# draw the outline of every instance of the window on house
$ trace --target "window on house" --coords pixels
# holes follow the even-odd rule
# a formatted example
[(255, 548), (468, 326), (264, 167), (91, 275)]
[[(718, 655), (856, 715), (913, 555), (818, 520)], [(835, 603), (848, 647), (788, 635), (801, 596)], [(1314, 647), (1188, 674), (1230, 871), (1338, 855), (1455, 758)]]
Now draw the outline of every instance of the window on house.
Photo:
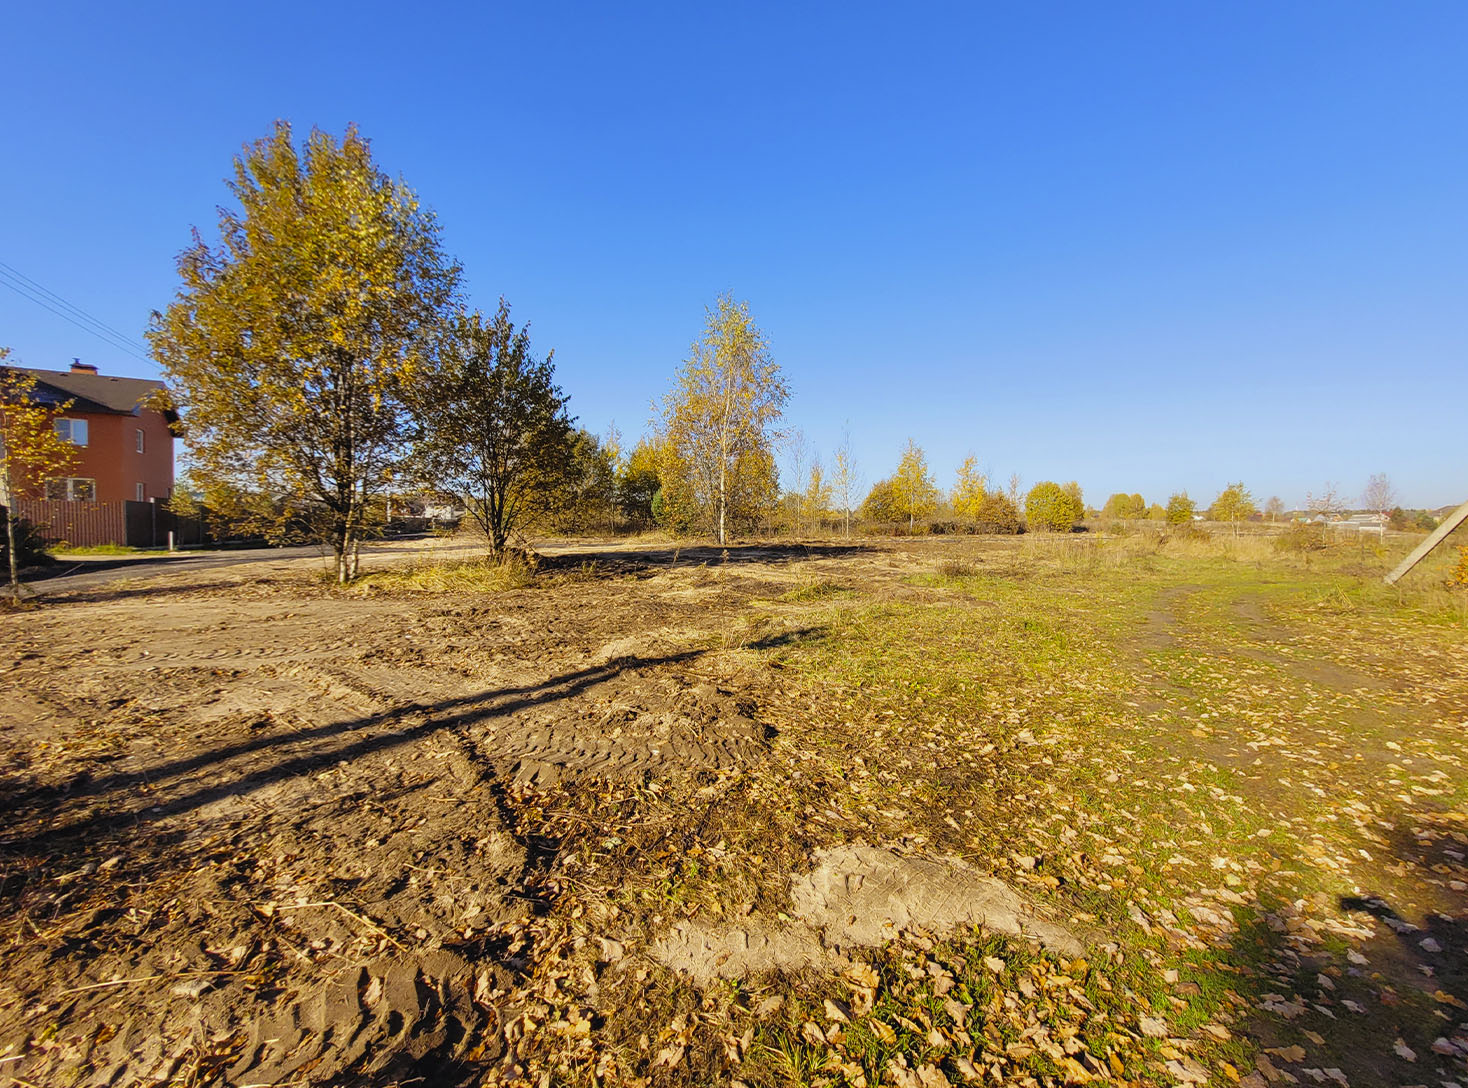
[(136, 452), (140, 454), (144, 452), (144, 431), (141, 429), (136, 429)]
[(135, 485), (136, 502), (145, 502), (145, 486), (141, 481)]
[(79, 446), (88, 446), (88, 425), (87, 420), (67, 418), (62, 417), (55, 420), (55, 428), (59, 436), (63, 439)]
[(95, 480), (91, 478), (56, 478), (46, 482), (46, 499), (53, 501), (95, 501)]

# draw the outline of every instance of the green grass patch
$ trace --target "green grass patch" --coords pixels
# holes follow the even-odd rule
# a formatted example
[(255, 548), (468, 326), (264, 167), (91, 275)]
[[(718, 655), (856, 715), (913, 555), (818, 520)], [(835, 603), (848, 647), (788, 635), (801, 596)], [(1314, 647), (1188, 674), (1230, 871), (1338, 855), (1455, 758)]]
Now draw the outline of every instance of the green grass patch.
[(53, 554), (60, 556), (118, 556), (167, 554), (167, 548), (146, 548), (125, 546), (113, 543), (85, 546), (61, 543), (47, 549)]

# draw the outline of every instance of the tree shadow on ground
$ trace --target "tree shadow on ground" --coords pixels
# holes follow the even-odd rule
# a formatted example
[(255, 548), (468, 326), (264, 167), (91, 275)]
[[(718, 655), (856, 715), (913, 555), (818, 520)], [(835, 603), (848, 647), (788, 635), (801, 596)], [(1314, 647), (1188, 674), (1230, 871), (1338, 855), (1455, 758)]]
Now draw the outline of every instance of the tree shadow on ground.
[[(407, 1020), (384, 1020), (396, 1034), (368, 1056), (391, 1062), (392, 1075), (352, 1074), (354, 1083), (392, 1082), (413, 1074), (449, 1084), (478, 1067), (461, 1061), (466, 1038), (483, 1061), (495, 1058), (503, 1020), (485, 1022), (477, 980), (492, 970), (497, 993), (518, 990), (540, 951), (515, 937), (561, 893), (553, 872), (571, 826), (543, 810), (543, 794), (521, 792), (507, 774), (514, 756), (498, 757), (493, 732), (475, 727), (537, 708), (574, 715), (564, 704), (626, 674), (688, 667), (708, 650), (632, 657), (446, 701), (405, 701), (389, 710), (263, 737), (240, 732), (197, 753), (183, 751), (133, 768), (43, 789), (12, 775), (5, 791), (7, 833), (0, 845), (0, 895), (19, 935), (0, 958), (27, 1010), (0, 1037), (37, 1064), (62, 1051), (27, 1043), (42, 1028), (68, 1041), (93, 1071), (150, 1067), (149, 1038), (176, 1040), (172, 1027), (188, 1028), (179, 986), (209, 983), (195, 1006), (211, 1029), (195, 1031), (192, 1056), (232, 1084), (243, 1077), (256, 1043), (229, 1035), (235, 1028), (261, 1040), (297, 1030), (279, 1016), (341, 1016), (340, 1031), (380, 1008), (403, 1009)], [(341, 978), (366, 980), (365, 969), (390, 980), (378, 1005), (362, 990), (339, 1008), (321, 1006)], [(492, 911), (465, 928), (466, 903), (484, 896)], [(809, 629), (778, 633), (754, 645), (762, 649), (812, 635)], [(60, 1067), (39, 1064), (32, 1080), (50, 1083)], [(115, 1048), (105, 1043), (113, 1026), (125, 1022)], [(240, 1076), (217, 1072), (233, 1061)]]
[[(1417, 813), (1398, 818), (1384, 850), (1381, 894), (1334, 895), (1322, 892), (1269, 904), (1243, 924), (1222, 956), (1237, 976), (1224, 976), (1250, 1006), (1246, 1021), (1236, 1025), (1256, 1048), (1257, 1071), (1264, 1084), (1285, 1083), (1400, 1086), (1459, 1082), (1468, 1076), (1468, 871), (1463, 865), (1463, 833), (1468, 827), (1453, 814)], [(1288, 860), (1291, 869), (1310, 865), (1297, 856)]]
[[(230, 588), (230, 584), (215, 580), (143, 585), (127, 584), (111, 584), (50, 592), (42, 591), (30, 599), (48, 605), (105, 603), (142, 598), (153, 599), (173, 597), (205, 592), (216, 592), (223, 588)], [(277, 580), (267, 577), (257, 577), (249, 580), (252, 585), (267, 585)], [(162, 575), (154, 573), (137, 577), (157, 578)]]
[(663, 544), (633, 549), (581, 550), (541, 557), (543, 569), (561, 571), (584, 569), (589, 563), (608, 574), (648, 574), (674, 567), (783, 563), (842, 558), (869, 550), (865, 544), (781, 543), (732, 544), (727, 546)]
[[(2, 807), (11, 827), (37, 818), (45, 826), (18, 839), (0, 840), (0, 857), (21, 853), (37, 856), (88, 850), (93, 840), (198, 809), (227, 798), (246, 796), (273, 784), (345, 761), (406, 746), (433, 735), (513, 715), (520, 711), (576, 697), (626, 671), (652, 669), (689, 663), (709, 651), (693, 650), (651, 657), (629, 656), (556, 676), (534, 684), (510, 686), (444, 701), (411, 701), (371, 715), (251, 738), (134, 770), (95, 777), (86, 771), (61, 786), (26, 786), (12, 778)], [(778, 633), (750, 643), (750, 649), (770, 649), (813, 635), (813, 628)], [(69, 820), (66, 813), (81, 801), (102, 800), (89, 814)], [(185, 777), (202, 770), (216, 780), (196, 786)]]

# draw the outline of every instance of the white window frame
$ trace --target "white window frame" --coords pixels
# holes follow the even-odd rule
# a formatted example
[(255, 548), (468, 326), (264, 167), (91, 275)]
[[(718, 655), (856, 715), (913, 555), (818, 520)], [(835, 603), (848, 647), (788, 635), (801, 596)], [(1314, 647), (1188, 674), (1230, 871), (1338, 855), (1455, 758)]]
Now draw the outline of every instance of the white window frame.
[(136, 431), (136, 451), (139, 455), (145, 452), (145, 434), (143, 429), (139, 428)]
[[(73, 417), (58, 417), (55, 421), (55, 428), (59, 436), (76, 446), (87, 447), (89, 443), (89, 428), (87, 420)], [(77, 440), (76, 435), (79, 424), (82, 440)]]
[(143, 482), (138, 482), (135, 487), (136, 501), (141, 502), (145, 502), (145, 486)]
[[(54, 478), (47, 481), (45, 494), (47, 499), (51, 501), (86, 502), (96, 502), (96, 478), (74, 477), (66, 478)], [(53, 485), (60, 485), (61, 494), (59, 498), (52, 499), (54, 490), (59, 490)], [(83, 497), (78, 497), (77, 491), (86, 490), (89, 494)]]

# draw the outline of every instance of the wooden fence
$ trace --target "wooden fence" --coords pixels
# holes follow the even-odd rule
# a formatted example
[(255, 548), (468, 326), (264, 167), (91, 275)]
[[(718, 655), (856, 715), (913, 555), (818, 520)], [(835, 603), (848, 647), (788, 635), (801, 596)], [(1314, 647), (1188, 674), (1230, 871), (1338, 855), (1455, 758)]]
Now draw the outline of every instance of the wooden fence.
[(162, 547), (168, 545), (169, 533), (173, 532), (175, 546), (186, 546), (204, 543), (209, 538), (203, 520), (178, 517), (161, 504), (135, 501), (89, 502), (16, 499), (15, 513), (37, 526), (48, 541), (86, 547), (107, 544), (116, 544), (134, 547)]

